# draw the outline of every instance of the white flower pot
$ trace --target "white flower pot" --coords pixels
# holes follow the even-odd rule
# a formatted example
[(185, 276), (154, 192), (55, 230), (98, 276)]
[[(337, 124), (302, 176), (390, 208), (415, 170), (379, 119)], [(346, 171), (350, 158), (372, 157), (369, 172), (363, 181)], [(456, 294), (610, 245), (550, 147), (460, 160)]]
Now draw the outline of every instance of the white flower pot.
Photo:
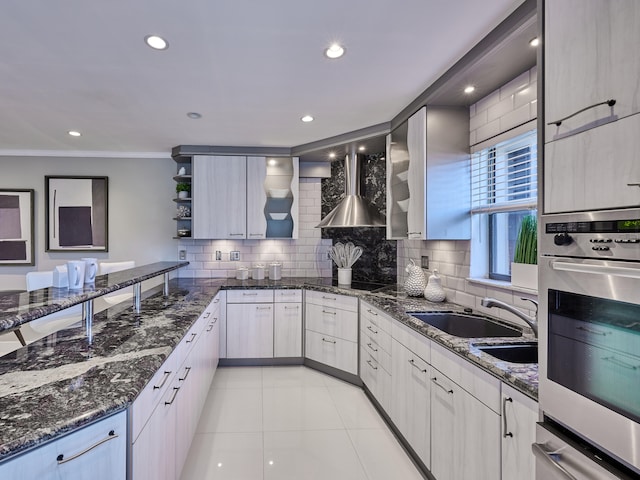
[(178, 192), (178, 198), (182, 199), (187, 198), (188, 198), (189, 192), (187, 191), (182, 191)]
[(512, 286), (534, 290), (538, 290), (538, 265), (532, 264), (511, 263), (511, 282)]

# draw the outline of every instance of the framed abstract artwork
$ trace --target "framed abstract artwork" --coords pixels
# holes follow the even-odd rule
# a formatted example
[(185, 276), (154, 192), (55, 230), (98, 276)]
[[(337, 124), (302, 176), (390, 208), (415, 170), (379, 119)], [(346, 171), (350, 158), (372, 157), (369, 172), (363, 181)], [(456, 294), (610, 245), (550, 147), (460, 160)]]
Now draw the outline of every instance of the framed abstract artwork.
[(8, 266), (35, 265), (34, 246), (34, 189), (0, 189), (0, 266)]
[(52, 176), (45, 176), (46, 202), (46, 251), (108, 251), (108, 177)]

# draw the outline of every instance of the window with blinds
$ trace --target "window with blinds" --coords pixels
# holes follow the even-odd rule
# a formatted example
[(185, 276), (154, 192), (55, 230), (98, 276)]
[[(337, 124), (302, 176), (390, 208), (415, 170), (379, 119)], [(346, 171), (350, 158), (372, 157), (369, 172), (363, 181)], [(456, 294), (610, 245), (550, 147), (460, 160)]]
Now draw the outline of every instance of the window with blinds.
[(489, 278), (510, 281), (510, 270), (519, 226), (524, 216), (534, 213), (537, 206), (537, 138), (536, 129), (476, 152), (472, 154), (472, 214), (479, 216), (481, 221), (486, 227), (488, 239)]

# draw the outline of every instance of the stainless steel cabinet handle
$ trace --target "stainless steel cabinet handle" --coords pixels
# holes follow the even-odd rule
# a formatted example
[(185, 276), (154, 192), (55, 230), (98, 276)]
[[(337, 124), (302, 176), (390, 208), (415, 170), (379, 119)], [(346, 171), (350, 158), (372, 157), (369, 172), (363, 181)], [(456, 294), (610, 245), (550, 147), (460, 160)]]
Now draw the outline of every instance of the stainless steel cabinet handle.
[(434, 384), (449, 394), (453, 394), (454, 393), (453, 390), (449, 389), (448, 389), (439, 383), (437, 381), (437, 377), (434, 377), (431, 379)]
[(367, 345), (372, 351), (376, 352), (379, 350), (374, 348), (373, 349), (372, 343), (367, 343)]
[(503, 438), (512, 437), (514, 437), (512, 433), (508, 431), (506, 412), (506, 403), (509, 402), (513, 402), (512, 398), (508, 397), (504, 397), (503, 400), (502, 405), (503, 427)]
[(337, 297), (334, 297), (322, 296), (323, 299), (329, 300), (333, 300), (333, 301), (337, 300)]
[(173, 373), (170, 371), (164, 371), (163, 376), (163, 378), (160, 384), (158, 385), (154, 385), (153, 387), (154, 391), (156, 389), (161, 389), (164, 385), (168, 379), (170, 374)]
[(214, 326), (215, 322), (215, 320), (213, 323), (209, 324), (209, 326), (206, 331), (207, 332), (213, 331), (212, 330)]
[(370, 367), (374, 369), (375, 370), (379, 369), (373, 365), (370, 360), (367, 360), (366, 363), (368, 363)]
[(229, 236), (244, 236), (244, 233), (230, 233)]
[(336, 344), (336, 341), (334, 340), (328, 340), (323, 337), (322, 340), (324, 342), (329, 343)]
[(415, 363), (414, 359), (409, 360), (409, 362), (413, 367), (417, 369), (422, 373), (426, 373), (427, 371), (426, 369), (422, 369)]
[(612, 363), (615, 365), (622, 367), (627, 369), (636, 370), (640, 367), (628, 363), (614, 357), (615, 356), (611, 356), (609, 357), (603, 357), (602, 360), (605, 361)]
[(370, 309), (367, 309), (367, 312), (373, 315), (378, 316), (378, 313), (375, 312)]
[(334, 312), (327, 311), (323, 309), (322, 312), (324, 314), (330, 314), (335, 316), (338, 313)]
[(58, 455), (57, 460), (58, 465), (60, 465), (71, 461), (87, 453), (97, 447), (111, 440), (115, 439), (119, 437), (112, 429), (108, 434), (108, 436), (100, 440), (94, 444), (88, 447), (82, 451), (75, 454), (65, 459), (63, 454)]
[(180, 378), (179, 377), (179, 381), (183, 381), (186, 380), (190, 373), (192, 367), (185, 367), (185, 372), (184, 377)]
[(256, 307), (256, 310), (271, 310), (272, 307), (270, 306), (266, 306), (268, 307)]
[(195, 338), (197, 335), (196, 333), (192, 333), (191, 335), (191, 339), (187, 340), (186, 339), (186, 343), (192, 343)]
[(181, 387), (174, 387), (173, 390), (173, 394), (170, 400), (168, 401), (164, 401), (165, 405), (171, 405), (174, 401), (180, 388)]
[(604, 105), (608, 105), (609, 107), (613, 107), (616, 103), (616, 99), (611, 99), (605, 101), (594, 104), (586, 107), (568, 116), (558, 120), (550, 122), (546, 125), (551, 125), (555, 124), (557, 126), (561, 126), (562, 122), (571, 118), (579, 114), (598, 106)]
[(202, 317), (206, 319), (207, 318), (211, 315), (211, 312), (206, 312), (206, 314)]
[(627, 183), (627, 186), (635, 186), (640, 187), (640, 182), (636, 182), (632, 183)]
[(565, 469), (554, 457), (559, 458), (562, 456), (558, 453), (550, 453), (544, 448), (544, 444), (534, 443), (532, 445), (532, 450), (535, 456), (541, 459), (547, 463), (553, 466), (556, 471), (563, 476), (563, 478), (570, 480), (579, 480)]
[(257, 292), (253, 293), (251, 293), (243, 292), (243, 296), (257, 296), (258, 294)]
[(264, 234), (260, 233), (250, 233), (249, 236), (254, 237), (264, 237)]
[(298, 310), (299, 308), (299, 306), (292, 307), (286, 306), (283, 308), (286, 310)]
[(376, 334), (378, 333), (378, 331), (371, 328), (372, 327), (368, 325), (367, 328), (369, 330), (373, 333)]

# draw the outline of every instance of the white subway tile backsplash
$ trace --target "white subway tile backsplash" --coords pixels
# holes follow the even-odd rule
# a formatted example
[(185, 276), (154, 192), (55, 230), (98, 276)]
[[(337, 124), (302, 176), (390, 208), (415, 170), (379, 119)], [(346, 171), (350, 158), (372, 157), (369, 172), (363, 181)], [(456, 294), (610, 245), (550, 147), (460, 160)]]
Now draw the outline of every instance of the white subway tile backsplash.
[(479, 142), (487, 139), (497, 135), (501, 133), (500, 126), (500, 119), (497, 119), (487, 124), (482, 126), (477, 129), (477, 141)]
[(505, 131), (522, 124), (527, 122), (531, 119), (530, 116), (530, 109), (528, 104), (527, 104), (503, 116), (499, 119), (500, 123), (500, 127), (501, 131)]
[(500, 99), (504, 99), (509, 97), (528, 86), (530, 82), (530, 73), (528, 69), (527, 71), (523, 73), (506, 84), (499, 89), (500, 95)]
[(480, 127), (488, 123), (488, 110), (482, 110), (470, 119), (470, 130), (473, 131), (477, 130)]
[(510, 112), (514, 110), (514, 96), (510, 95), (491, 107), (487, 111), (487, 118), (488, 122), (498, 119), (502, 117)]
[(499, 102), (500, 100), (500, 94), (499, 90), (497, 90), (475, 103), (476, 109), (476, 116), (480, 114), (483, 110), (487, 110), (491, 106)]
[(537, 82), (535, 82), (530, 84), (527, 88), (523, 89), (515, 94), (514, 99), (514, 108), (516, 109), (524, 105), (529, 103), (537, 98)]

